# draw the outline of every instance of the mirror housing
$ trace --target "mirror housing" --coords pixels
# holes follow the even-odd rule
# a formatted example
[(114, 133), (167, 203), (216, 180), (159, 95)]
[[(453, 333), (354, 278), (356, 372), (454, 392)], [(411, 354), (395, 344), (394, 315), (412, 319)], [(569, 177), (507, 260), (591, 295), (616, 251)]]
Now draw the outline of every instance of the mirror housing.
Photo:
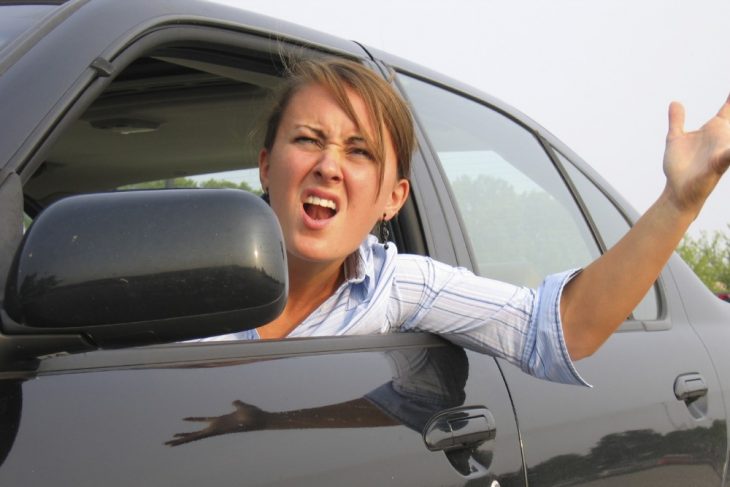
[[(23, 342), (31, 355), (53, 353), (86, 341), (93, 348), (111, 348), (179, 341), (243, 331), (270, 322), (281, 313), (286, 303), (288, 284), (285, 247), (277, 219), (270, 207), (260, 198), (244, 191), (193, 189), (136, 191), (71, 196), (52, 204), (35, 220), (24, 237), (9, 273), (1, 319), (4, 341), (17, 336), (16, 347), (0, 346), (15, 351)], [(53, 336), (59, 336), (58, 349), (54, 351)], [(37, 334), (43, 343), (30, 339)]]

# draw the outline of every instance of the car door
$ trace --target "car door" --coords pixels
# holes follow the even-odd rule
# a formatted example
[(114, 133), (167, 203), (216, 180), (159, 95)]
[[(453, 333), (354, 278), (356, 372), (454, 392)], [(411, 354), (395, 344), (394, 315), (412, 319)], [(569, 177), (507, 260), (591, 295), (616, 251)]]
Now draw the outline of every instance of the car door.
[[(32, 369), (6, 362), (0, 392), (3, 425), (0, 473), (1, 485), (233, 485), (488, 485), (495, 480), (503, 485), (525, 485), (525, 475), (513, 406), (495, 359), (460, 349), (428, 335), (406, 334), (398, 336), (323, 338), (252, 342), (188, 343), (45, 357)], [(69, 81), (50, 111), (25, 117), (35, 128), (17, 148), (4, 147), (14, 155), (8, 166), (22, 180), (26, 224), (64, 194), (184, 187), (217, 187), (256, 190), (255, 143), (248, 138), (279, 78), (287, 45), (300, 57), (327, 51), (328, 38), (296, 31), (297, 44), (286, 45), (286, 32), (271, 33), (252, 16), (232, 19), (208, 17), (217, 9), (210, 5), (183, 15), (157, 17), (156, 5), (146, 19), (142, 2), (138, 11), (95, 2), (73, 14), (68, 30), (58, 28), (32, 51), (36, 59), (58, 60), (80, 42), (89, 63), (67, 62), (61, 78)], [(407, 240), (423, 232), (416, 217), (401, 216), (397, 230), (401, 247), (419, 250)], [(50, 97), (43, 85), (14, 83), (18, 99)], [(94, 26), (84, 39), (78, 25)], [(347, 56), (357, 57), (359, 48), (351, 43)], [(13, 71), (16, 81), (31, 74)], [(308, 35), (316, 37), (310, 45), (301, 40)], [(83, 67), (76, 75), (69, 72), (76, 64)], [(344, 54), (339, 44), (329, 54)]]
[[(463, 485), (500, 479), (503, 485), (525, 485), (512, 406), (499, 371), (490, 358), (470, 353), (426, 335), (403, 335), (394, 337), (363, 337), (327, 338), (254, 343), (197, 343), (94, 353), (45, 360), (32, 378), (3, 382), (4, 431), (15, 431), (14, 438), (4, 435), (0, 481), (4, 485), (232, 485)], [(422, 435), (429, 418), (445, 410), (473, 411), (486, 404), (498, 435), (467, 451), (429, 451)]]
[[(530, 485), (722, 485), (727, 439), (722, 391), (705, 349), (687, 322), (676, 287), (670, 277), (663, 275), (634, 313), (594, 356), (577, 362), (577, 369), (593, 388), (548, 383), (529, 377), (512, 365), (500, 362), (516, 407)], [(509, 107), (493, 105), (433, 82), (405, 69), (397, 77), (415, 111), (416, 117), (432, 148), (432, 174), (444, 180), (446, 189), (442, 204), (453, 206), (458, 214), (458, 231), (467, 243), (471, 267), (480, 274), (522, 285), (536, 286), (546, 274), (587, 265), (629, 228), (625, 218), (603, 191), (566, 158), (551, 149), (537, 133), (509, 114)], [(682, 397), (680, 387), (700, 383), (698, 397)]]

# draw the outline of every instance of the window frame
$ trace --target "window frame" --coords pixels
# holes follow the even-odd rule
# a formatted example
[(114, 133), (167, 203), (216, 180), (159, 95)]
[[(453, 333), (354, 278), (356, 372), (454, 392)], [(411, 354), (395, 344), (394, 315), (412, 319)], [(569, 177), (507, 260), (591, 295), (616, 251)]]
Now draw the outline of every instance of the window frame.
[[(417, 110), (397, 77), (395, 82), (400, 94), (406, 99), (411, 106), (414, 120), (419, 136), (424, 139), (424, 147), (420, 147), (428, 157), (427, 165), (432, 179), (440, 183), (437, 189), (448, 197), (441, 200), (441, 208), (447, 208), (454, 213), (458, 226), (449, 232), (453, 243), (458, 240), (464, 243), (468, 254), (468, 265), (462, 262), (458, 264), (478, 273), (478, 263), (470, 239), (460, 238), (469, 234), (460, 211), (459, 204), (449, 184), (444, 183), (450, 179), (446, 174), (437, 152), (430, 142)], [(533, 137), (546, 154), (546, 158), (554, 167), (559, 177), (565, 184), (569, 195), (577, 207), (585, 222), (586, 214), (582, 201), (577, 200), (575, 190), (566, 178), (561, 167), (556, 165), (555, 161), (545, 149), (545, 143), (540, 134), (524, 123), (509, 112), (501, 108), (473, 95), (415, 73), (399, 68), (393, 68), (397, 74), (410, 77), (466, 99), (495, 112), (520, 127)], [(602, 247), (596, 239), (596, 232), (592, 226), (588, 224), (588, 230), (596, 245), (597, 251), (602, 252)]]
[[(615, 209), (625, 222), (629, 230), (635, 224), (625, 210), (609, 192), (605, 189), (604, 184), (600, 183), (572, 159), (545, 140), (545, 147), (556, 166), (561, 168), (565, 178), (571, 189), (579, 200), (585, 216), (596, 236), (602, 254), (608, 251), (608, 247), (597, 224), (591, 214), (566, 169), (563, 166), (560, 156), (585, 178), (607, 199), (609, 204)], [(633, 313), (621, 326), (618, 331), (630, 331), (634, 330), (657, 331), (671, 329), (671, 322), (668, 309), (664, 280), (664, 269), (653, 285), (656, 296), (657, 308), (657, 319), (636, 319)]]
[[(400, 93), (411, 105), (420, 148), (427, 160), (427, 166), (431, 179), (438, 188), (438, 192), (447, 197), (438, 199), (442, 210), (453, 212), (457, 227), (450, 225), (449, 236), (456, 247), (457, 237), (468, 233), (458, 205), (450, 185), (444, 183), (448, 178), (436, 151), (430, 142), (416, 108), (409, 97), (398, 76), (407, 76), (464, 98), (491, 110), (515, 123), (535, 138), (565, 185), (601, 255), (607, 251), (607, 247), (598, 227), (576, 187), (557, 155), (558, 149), (539, 131), (530, 126), (508, 111), (477, 96), (401, 67), (389, 66), (381, 63), (395, 73), (394, 83)], [(657, 331), (671, 328), (671, 322), (667, 314), (666, 298), (663, 288), (663, 278), (661, 274), (654, 285), (657, 298), (658, 316), (656, 320), (636, 319), (631, 314), (619, 328), (617, 332), (640, 331)], [(630, 228), (633, 224), (623, 209), (605, 189), (576, 165), (570, 157), (563, 156), (594, 184), (609, 200), (627, 222)], [(462, 239), (468, 258), (466, 266), (462, 259), (458, 264), (478, 274), (478, 266), (470, 239)]]

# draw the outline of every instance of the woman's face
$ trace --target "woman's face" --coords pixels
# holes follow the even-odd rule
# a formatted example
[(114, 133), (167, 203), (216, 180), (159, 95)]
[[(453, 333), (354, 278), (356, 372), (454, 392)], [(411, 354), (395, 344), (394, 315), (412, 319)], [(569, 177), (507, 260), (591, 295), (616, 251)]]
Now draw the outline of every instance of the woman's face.
[(284, 112), (271, 150), (262, 149), (259, 158), (260, 177), (263, 187), (268, 189), (271, 205), (278, 217), (290, 258), (323, 264), (340, 263), (357, 248), (374, 225), (386, 213), (386, 219), (392, 218), (405, 201), (409, 188), (407, 180), (398, 179), (395, 155), (390, 135), (386, 133), (385, 146), (384, 178), (379, 192), (379, 167), (365, 141), (363, 130), (368, 130), (371, 125), (362, 99), (352, 91), (347, 91), (350, 101), (362, 125), (361, 129), (349, 118), (326, 89), (313, 83), (301, 89), (293, 96)]

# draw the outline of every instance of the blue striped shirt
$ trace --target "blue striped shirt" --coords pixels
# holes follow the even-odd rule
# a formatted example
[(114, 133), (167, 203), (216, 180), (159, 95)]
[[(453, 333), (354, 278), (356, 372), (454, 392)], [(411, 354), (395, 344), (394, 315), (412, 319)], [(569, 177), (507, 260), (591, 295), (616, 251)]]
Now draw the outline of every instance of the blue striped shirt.
[[(560, 295), (564, 286), (577, 271), (570, 271), (548, 276), (537, 290), (517, 286), (477, 276), (464, 268), (456, 268), (423, 256), (398, 254), (392, 242), (386, 250), (372, 234), (345, 262), (345, 283), (290, 333), (288, 337), (304, 337), (379, 334), (397, 332), (428, 332), (437, 334), (462, 347), (503, 358), (535, 377), (563, 383), (588, 385), (577, 372), (569, 356), (564, 340), (559, 312)], [(259, 339), (256, 329), (209, 338), (204, 341)]]

